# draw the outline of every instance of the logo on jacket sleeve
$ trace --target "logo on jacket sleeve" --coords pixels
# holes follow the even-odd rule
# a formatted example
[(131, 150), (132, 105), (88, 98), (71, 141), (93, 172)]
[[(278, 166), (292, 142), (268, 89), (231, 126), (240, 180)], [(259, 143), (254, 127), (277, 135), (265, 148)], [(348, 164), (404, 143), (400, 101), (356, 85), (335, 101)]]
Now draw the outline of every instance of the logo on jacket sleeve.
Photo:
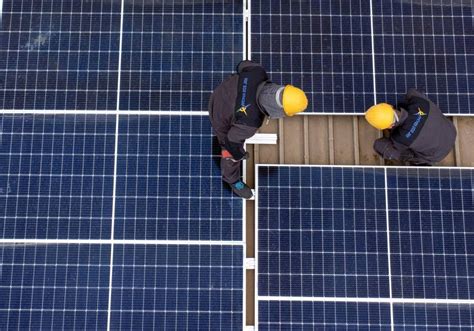
[(247, 108), (252, 104), (248, 104), (246, 105), (241, 107), (235, 112), (239, 113), (239, 112), (243, 113), (247, 116), (248, 116), (247, 112)]
[(416, 112), (417, 118), (413, 123), (410, 129), (405, 135), (406, 138), (410, 138), (416, 131), (423, 117), (427, 115), (426, 114), (419, 106), (417, 114)]
[(426, 116), (426, 114), (419, 106), (418, 109), (418, 113), (416, 113), (420, 116)]

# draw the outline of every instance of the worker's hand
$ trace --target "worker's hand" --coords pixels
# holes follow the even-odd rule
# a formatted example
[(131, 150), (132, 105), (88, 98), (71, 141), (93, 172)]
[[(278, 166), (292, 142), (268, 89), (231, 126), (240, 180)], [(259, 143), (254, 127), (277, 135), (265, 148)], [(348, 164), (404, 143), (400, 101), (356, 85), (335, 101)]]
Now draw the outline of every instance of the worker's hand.
[(229, 160), (236, 163), (236, 162), (240, 162), (240, 161), (248, 159), (250, 156), (248, 152), (245, 152), (242, 158), (238, 159), (235, 159), (230, 152), (224, 149), (223, 148), (221, 155), (224, 159)]

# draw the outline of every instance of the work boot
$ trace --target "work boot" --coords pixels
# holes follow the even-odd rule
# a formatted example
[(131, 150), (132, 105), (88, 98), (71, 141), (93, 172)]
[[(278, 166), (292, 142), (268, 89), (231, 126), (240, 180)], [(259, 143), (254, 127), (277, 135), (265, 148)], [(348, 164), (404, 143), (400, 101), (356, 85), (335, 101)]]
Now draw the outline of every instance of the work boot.
[(241, 181), (238, 181), (233, 184), (231, 184), (232, 189), (235, 194), (242, 198), (246, 199), (250, 199), (254, 196), (253, 195), (251, 188)]

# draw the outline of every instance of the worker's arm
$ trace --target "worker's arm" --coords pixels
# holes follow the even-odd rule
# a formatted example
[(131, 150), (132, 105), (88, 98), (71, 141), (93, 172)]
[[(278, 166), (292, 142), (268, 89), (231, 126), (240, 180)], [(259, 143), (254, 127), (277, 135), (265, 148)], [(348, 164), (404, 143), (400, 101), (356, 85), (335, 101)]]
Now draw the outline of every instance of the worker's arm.
[(244, 60), (240, 62), (239, 63), (236, 68), (237, 73), (241, 73), (245, 70), (247, 70), (253, 67), (261, 67), (263, 70), (263, 67), (259, 64), (255, 62), (248, 60)]
[(394, 144), (391, 139), (387, 138), (379, 138), (374, 143), (374, 150), (385, 159), (392, 160), (405, 161), (409, 161), (413, 157), (413, 153), (406, 147), (399, 144)]
[(413, 96), (418, 97), (425, 99), (428, 99), (427, 96), (416, 89), (414, 88), (410, 88), (405, 96), (406, 100), (410, 100)]
[(231, 159), (235, 161), (239, 161), (248, 158), (248, 153), (245, 151), (244, 146), (245, 140), (251, 137), (255, 134), (258, 129), (253, 127), (248, 126), (241, 124), (234, 124), (229, 131), (225, 139), (224, 145), (224, 149), (228, 151), (231, 155)]

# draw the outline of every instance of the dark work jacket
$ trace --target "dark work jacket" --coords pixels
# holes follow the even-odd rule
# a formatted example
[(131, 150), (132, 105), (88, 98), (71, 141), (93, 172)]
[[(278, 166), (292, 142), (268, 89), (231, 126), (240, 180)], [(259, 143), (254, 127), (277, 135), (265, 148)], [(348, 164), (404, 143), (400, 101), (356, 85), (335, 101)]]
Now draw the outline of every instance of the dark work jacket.
[(209, 106), (209, 114), (211, 123), (214, 131), (222, 147), (230, 152), (235, 160), (241, 160), (245, 155), (244, 145), (245, 140), (253, 136), (262, 125), (266, 115), (263, 109), (258, 104), (258, 98), (259, 92), (268, 79), (268, 76), (262, 66), (250, 61), (242, 61), (237, 68), (237, 73), (230, 76), (221, 83), (214, 91), (210, 99)]
[(440, 161), (450, 152), (454, 145), (456, 137), (456, 131), (453, 123), (444, 116), (438, 106), (431, 101), (423, 94), (414, 89), (410, 89), (407, 94), (404, 101), (397, 106), (401, 112), (401, 117), (394, 128), (390, 130), (390, 138), (381, 138), (375, 141), (374, 148), (380, 155), (387, 159), (397, 160), (408, 163), (412, 165), (431, 165), (436, 162)]

